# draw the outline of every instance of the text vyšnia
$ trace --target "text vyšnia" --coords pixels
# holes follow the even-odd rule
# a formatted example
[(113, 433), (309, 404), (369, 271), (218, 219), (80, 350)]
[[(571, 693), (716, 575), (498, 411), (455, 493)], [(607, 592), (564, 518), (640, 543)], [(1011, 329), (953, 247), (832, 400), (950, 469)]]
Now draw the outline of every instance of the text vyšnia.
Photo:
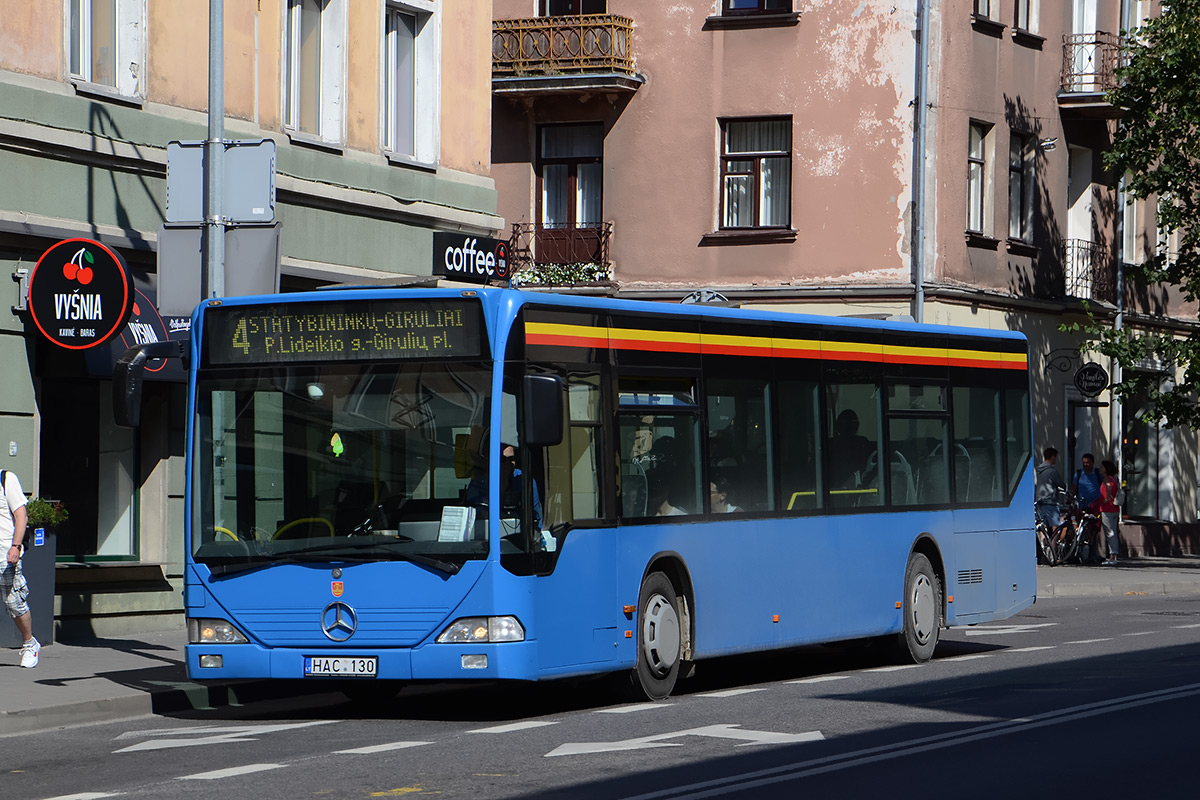
[(452, 350), (450, 330), (464, 328), (462, 311), (455, 309), (419, 309), (411, 311), (267, 314), (246, 317), (235, 327), (233, 346), (248, 354), (252, 351), (259, 354), (280, 356), (309, 354), (318, 355), (389, 353), (416, 351), (443, 353)]

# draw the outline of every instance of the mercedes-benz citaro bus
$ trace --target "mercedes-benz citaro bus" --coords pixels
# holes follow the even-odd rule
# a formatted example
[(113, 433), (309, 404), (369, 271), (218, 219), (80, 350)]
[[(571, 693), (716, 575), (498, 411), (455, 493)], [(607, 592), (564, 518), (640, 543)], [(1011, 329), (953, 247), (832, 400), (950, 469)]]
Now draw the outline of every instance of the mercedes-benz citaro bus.
[[(189, 374), (185, 590), (188, 674), (194, 679), (337, 679), (348, 693), (390, 693), (409, 681), (536, 680), (604, 673), (626, 674), (634, 696), (659, 701), (703, 658), (854, 639), (887, 642), (906, 661), (930, 660), (943, 627), (1007, 618), (1035, 602), (1036, 581), (1027, 342), (1016, 333), (704, 306), (616, 300), (484, 287), (473, 289), (354, 288), (204, 301), (195, 312), (187, 355)], [(129, 352), (116, 383), (136, 422), (141, 357)]]

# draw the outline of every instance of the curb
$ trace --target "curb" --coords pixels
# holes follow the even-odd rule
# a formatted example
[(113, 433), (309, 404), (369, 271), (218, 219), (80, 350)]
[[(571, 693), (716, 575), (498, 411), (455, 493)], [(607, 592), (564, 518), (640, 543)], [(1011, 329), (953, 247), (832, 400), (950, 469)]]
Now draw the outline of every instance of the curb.
[(1097, 597), (1152, 596), (1189, 596), (1200, 595), (1200, 584), (1189, 582), (1148, 582), (1132, 583), (1124, 584), (1044, 584), (1039, 586), (1037, 596), (1041, 598), (1060, 597), (1074, 597), (1078, 598)]
[(115, 721), (148, 715), (153, 711), (152, 695), (144, 694), (116, 698), (102, 699), (16, 711), (0, 712), (0, 739), (15, 734), (46, 731), (54, 728), (71, 727), (94, 723)]

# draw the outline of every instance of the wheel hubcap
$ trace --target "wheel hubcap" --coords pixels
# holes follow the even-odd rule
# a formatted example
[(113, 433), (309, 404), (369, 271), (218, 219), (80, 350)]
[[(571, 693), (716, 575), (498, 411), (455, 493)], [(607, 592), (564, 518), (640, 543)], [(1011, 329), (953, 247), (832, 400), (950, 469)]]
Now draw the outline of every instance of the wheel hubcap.
[(661, 595), (655, 594), (648, 599), (643, 619), (642, 636), (643, 654), (652, 672), (661, 677), (670, 671), (679, 658), (680, 650), (679, 620), (674, 606)]
[(921, 644), (926, 644), (933, 634), (936, 623), (937, 613), (933, 586), (928, 576), (920, 574), (914, 583), (911, 598), (911, 613), (914, 634)]

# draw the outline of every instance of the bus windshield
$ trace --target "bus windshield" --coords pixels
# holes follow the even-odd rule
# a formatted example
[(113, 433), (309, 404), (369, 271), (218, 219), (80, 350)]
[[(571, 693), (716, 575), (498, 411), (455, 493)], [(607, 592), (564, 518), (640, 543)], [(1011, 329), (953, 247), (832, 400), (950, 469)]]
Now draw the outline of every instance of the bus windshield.
[(488, 443), (484, 433), (490, 405), (491, 375), (489, 363), (440, 361), (424, 362), (298, 365), (200, 371), (197, 380), (192, 482), (192, 552), (197, 562), (216, 566), (268, 564), (280, 561), (406, 560), (447, 565), (488, 556), (487, 519), (472, 481), (486, 480)]

